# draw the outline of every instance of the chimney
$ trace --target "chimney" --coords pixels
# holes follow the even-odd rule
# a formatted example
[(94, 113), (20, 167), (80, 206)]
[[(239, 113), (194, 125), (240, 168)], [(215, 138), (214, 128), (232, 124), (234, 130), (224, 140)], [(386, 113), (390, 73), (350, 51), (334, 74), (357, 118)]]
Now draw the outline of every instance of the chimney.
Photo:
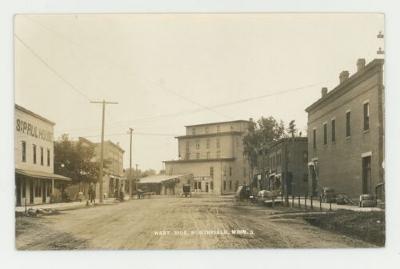
[(365, 66), (366, 62), (364, 58), (361, 58), (357, 60), (357, 72), (361, 71)]
[(349, 78), (349, 72), (347, 71), (342, 71), (339, 76), (340, 84), (342, 83)]
[(325, 97), (326, 96), (328, 92), (328, 88), (327, 87), (323, 87), (321, 90), (321, 98)]

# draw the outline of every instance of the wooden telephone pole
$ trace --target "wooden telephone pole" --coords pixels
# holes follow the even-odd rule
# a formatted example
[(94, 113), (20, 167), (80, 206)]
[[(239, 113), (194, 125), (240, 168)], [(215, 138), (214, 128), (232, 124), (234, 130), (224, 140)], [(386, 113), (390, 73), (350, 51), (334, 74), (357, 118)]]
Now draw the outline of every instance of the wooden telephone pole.
[(106, 104), (118, 104), (117, 102), (113, 102), (105, 101), (103, 98), (103, 101), (90, 101), (90, 103), (101, 104), (102, 104), (102, 122), (101, 139), (100, 158), (99, 177), (100, 188), (99, 193), (100, 191), (100, 195), (99, 199), (100, 203), (103, 203), (103, 173), (104, 153), (104, 137), (105, 117), (105, 108)]
[(130, 166), (129, 175), (129, 196), (132, 197), (132, 189), (133, 185), (132, 174), (132, 134), (134, 129), (133, 128), (129, 128), (130, 140), (130, 161), (129, 168)]

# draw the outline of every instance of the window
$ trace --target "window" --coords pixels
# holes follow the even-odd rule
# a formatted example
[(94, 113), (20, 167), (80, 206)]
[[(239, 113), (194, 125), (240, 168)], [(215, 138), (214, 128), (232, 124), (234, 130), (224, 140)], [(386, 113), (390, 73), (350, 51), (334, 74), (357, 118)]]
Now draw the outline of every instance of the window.
[(210, 152), (207, 152), (207, 159), (211, 158), (210, 157)]
[(223, 175), (226, 176), (227, 174), (227, 169), (228, 168), (224, 167)]
[(185, 155), (185, 159), (188, 160), (190, 159), (190, 154), (188, 151)]
[(37, 154), (36, 150), (37, 148), (37, 147), (34, 143), (33, 145), (33, 163), (36, 164), (37, 160), (36, 158)]
[(210, 184), (210, 188), (212, 191), (214, 186), (213, 185), (213, 181), (211, 181)]
[(316, 149), (316, 129), (313, 129), (313, 148)]
[(346, 113), (346, 137), (350, 137), (351, 135), (351, 112), (349, 111), (347, 112)]
[(223, 189), (225, 192), (226, 188), (226, 181), (224, 181), (223, 184)]
[(323, 126), (323, 142), (325, 146), (327, 143), (327, 123), (324, 123)]
[(229, 167), (229, 176), (232, 176), (232, 167)]
[(214, 168), (212, 167), (210, 167), (210, 177), (213, 178), (214, 174)]
[(208, 134), (209, 132), (209, 128), (207, 127), (205, 127), (205, 133)]
[(192, 128), (192, 135), (195, 135), (196, 133), (196, 129), (194, 128)]
[(26, 141), (22, 141), (21, 143), (22, 149), (22, 162), (26, 162)]
[(210, 139), (207, 139), (206, 142), (206, 148), (209, 149), (210, 145)]
[(364, 125), (364, 130), (369, 130), (369, 103), (364, 103), (363, 107), (363, 111)]
[(200, 159), (200, 153), (196, 153), (196, 159)]
[(44, 151), (43, 147), (40, 147), (40, 164), (43, 165), (44, 165)]
[(26, 198), (26, 179), (23, 179), (22, 182), (22, 198)]
[(47, 166), (50, 166), (50, 149), (47, 149)]
[(217, 148), (220, 148), (220, 140), (221, 139), (217, 138), (216, 143)]
[(309, 152), (305, 151), (303, 153), (303, 162), (306, 163), (308, 162), (308, 153)]
[(229, 189), (232, 190), (232, 181), (230, 179), (229, 184)]
[(221, 156), (220, 157), (221, 154), (219, 150), (218, 149), (216, 158), (220, 158)]
[(336, 141), (336, 134), (335, 134), (336, 132), (335, 127), (336, 129), (335, 123), (335, 119), (332, 119), (331, 122), (331, 141), (334, 142)]
[(198, 139), (196, 142), (196, 149), (199, 149), (200, 147), (200, 143)]
[(217, 132), (220, 132), (220, 127), (221, 126), (217, 125)]

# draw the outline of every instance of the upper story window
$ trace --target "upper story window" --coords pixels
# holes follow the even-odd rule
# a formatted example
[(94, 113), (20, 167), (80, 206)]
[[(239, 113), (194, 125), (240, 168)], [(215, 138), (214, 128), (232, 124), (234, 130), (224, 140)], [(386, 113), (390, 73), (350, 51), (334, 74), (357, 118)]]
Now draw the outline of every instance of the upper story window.
[(216, 147), (219, 148), (220, 148), (220, 140), (221, 139), (217, 138), (216, 143)]
[(312, 136), (313, 142), (313, 147), (315, 150), (317, 146), (316, 145), (316, 129), (313, 129), (313, 138)]
[(43, 147), (40, 147), (40, 164), (43, 165), (44, 165), (44, 151)]
[(363, 104), (363, 119), (364, 123), (363, 126), (364, 130), (369, 130), (369, 123), (370, 113), (369, 104), (368, 102)]
[(33, 163), (36, 164), (37, 162), (37, 147), (34, 143), (33, 145)]
[(200, 159), (200, 153), (196, 153), (196, 159)]
[(232, 167), (229, 167), (229, 176), (232, 176)]
[(217, 125), (217, 132), (220, 132), (220, 127), (221, 126)]
[(347, 112), (346, 113), (346, 137), (350, 137), (351, 135), (351, 112), (349, 111)]
[(308, 162), (308, 153), (309, 152), (305, 151), (303, 153), (303, 162), (306, 163)]
[(207, 159), (211, 158), (210, 157), (210, 152), (207, 152)]
[(22, 141), (21, 143), (22, 151), (22, 162), (26, 162), (26, 141)]
[(324, 123), (323, 126), (323, 142), (325, 146), (327, 143), (327, 123)]
[(198, 139), (196, 142), (196, 149), (200, 149), (200, 142)]
[(334, 142), (336, 141), (336, 128), (335, 119), (332, 119), (331, 122), (331, 141)]
[(220, 158), (221, 156), (221, 154), (219, 150), (217, 152), (217, 156), (215, 157)]
[(196, 128), (192, 128), (192, 135), (196, 135)]
[(206, 142), (206, 148), (209, 149), (210, 145), (210, 139), (207, 139)]
[(209, 132), (209, 127), (205, 127), (205, 133), (208, 134)]
[(210, 177), (213, 178), (214, 174), (214, 168), (212, 167), (210, 167)]

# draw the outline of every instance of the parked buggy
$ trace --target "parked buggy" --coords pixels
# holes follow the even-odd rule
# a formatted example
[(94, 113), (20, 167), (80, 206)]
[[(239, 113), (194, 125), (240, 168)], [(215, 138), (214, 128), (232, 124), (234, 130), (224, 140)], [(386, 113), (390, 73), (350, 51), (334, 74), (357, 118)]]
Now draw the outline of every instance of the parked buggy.
[(185, 184), (184, 186), (183, 184), (183, 195), (186, 197), (191, 197), (190, 185), (189, 184)]

